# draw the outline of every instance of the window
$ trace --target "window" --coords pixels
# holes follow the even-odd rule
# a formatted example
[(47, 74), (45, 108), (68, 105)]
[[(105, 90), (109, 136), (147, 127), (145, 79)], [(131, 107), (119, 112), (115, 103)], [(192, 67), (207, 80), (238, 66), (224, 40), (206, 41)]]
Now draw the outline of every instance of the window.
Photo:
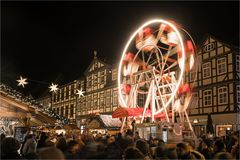
[(98, 89), (98, 74), (96, 73), (97, 74), (93, 74), (93, 82), (94, 90)]
[(118, 105), (118, 90), (116, 89), (114, 89), (113, 94), (113, 103), (114, 107), (116, 105)]
[(221, 74), (226, 73), (226, 58), (220, 58), (222, 59), (218, 59), (217, 62), (217, 70), (218, 74)]
[(111, 104), (111, 90), (107, 90), (106, 93), (106, 106), (110, 106)]
[(91, 75), (87, 77), (87, 88), (91, 88), (92, 82), (92, 76)]
[(208, 62), (202, 65), (203, 71), (203, 78), (206, 78), (211, 76), (211, 64), (212, 63)]
[(196, 71), (192, 72), (190, 72), (190, 81), (195, 81), (196, 75)]
[(237, 103), (240, 103), (240, 85), (237, 85)]
[(112, 78), (113, 82), (115, 80), (117, 80), (117, 69), (113, 69), (112, 72)]
[(89, 95), (87, 97), (87, 108), (89, 109), (92, 105), (91, 106), (92, 101), (92, 97), (93, 96)]
[(215, 44), (214, 43), (210, 43), (204, 47), (204, 51), (207, 52), (208, 52), (214, 49), (215, 48)]
[(105, 84), (105, 71), (101, 71), (100, 73), (99, 80), (100, 85), (101, 84)]
[(66, 99), (70, 98), (69, 97), (69, 87), (67, 85), (66, 90)]
[(192, 98), (189, 108), (194, 109), (194, 108), (198, 108), (198, 93), (196, 92), (194, 93), (192, 93)]
[(74, 83), (71, 87), (71, 97), (75, 96), (74, 95)]
[(95, 93), (94, 94), (93, 102), (94, 104), (93, 103), (94, 107), (97, 107), (98, 105), (98, 95), (99, 94)]
[(55, 113), (60, 114), (59, 112), (59, 108), (57, 108), (57, 112)]
[(70, 109), (70, 117), (73, 117), (74, 111), (74, 106), (75, 105), (71, 104)]
[(59, 115), (63, 116), (64, 110), (64, 106), (62, 106), (61, 109), (61, 114)]
[(60, 101), (60, 92), (57, 92), (57, 101)]
[(104, 101), (104, 92), (100, 92), (100, 108), (104, 108), (104, 104), (105, 106)]
[(240, 72), (240, 55), (237, 55), (236, 58), (236, 71)]
[(65, 110), (65, 117), (68, 118), (68, 108), (69, 110), (68, 105), (66, 105)]
[(227, 98), (228, 94), (228, 92), (227, 94), (228, 90), (227, 87), (222, 87), (218, 89), (218, 96), (219, 104), (226, 104), (228, 101), (228, 96)]
[(203, 94), (204, 102), (204, 106), (211, 106), (212, 104), (212, 91), (210, 90), (206, 90), (208, 91), (204, 91)]
[(61, 89), (61, 100), (64, 100), (64, 89), (65, 88)]

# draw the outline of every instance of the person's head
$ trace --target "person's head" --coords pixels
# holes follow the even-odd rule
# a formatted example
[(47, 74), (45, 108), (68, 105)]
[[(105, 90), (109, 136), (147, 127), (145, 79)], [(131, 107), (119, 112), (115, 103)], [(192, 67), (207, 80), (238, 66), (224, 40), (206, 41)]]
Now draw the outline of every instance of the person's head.
[(226, 152), (220, 152), (216, 154), (213, 158), (213, 159), (218, 160), (232, 160), (233, 159), (230, 153)]
[(155, 152), (155, 157), (162, 158), (166, 158), (167, 157), (165, 145), (163, 144), (161, 145), (156, 147)]
[(223, 141), (224, 140), (219, 139), (215, 141), (217, 142), (214, 143), (214, 152), (218, 152), (226, 150), (225, 149), (225, 145)]
[(39, 151), (38, 158), (39, 160), (44, 159), (52, 159), (65, 160), (64, 153), (63, 155), (62, 151), (57, 148), (53, 147), (47, 147), (45, 148), (44, 148)]
[(181, 157), (185, 155), (189, 154), (189, 150), (188, 146), (184, 143), (178, 143), (176, 147), (176, 149), (178, 157)]
[(67, 150), (71, 152), (72, 153), (76, 153), (80, 148), (80, 147), (77, 141), (73, 140), (70, 140), (67, 145)]
[(143, 159), (145, 157), (141, 151), (135, 147), (127, 147), (124, 152), (124, 158), (127, 159)]
[(62, 137), (58, 139), (56, 146), (57, 148), (64, 152), (66, 150), (67, 146), (66, 139)]
[(115, 142), (115, 137), (114, 136), (110, 136), (107, 140), (107, 143), (110, 144)]
[(169, 160), (170, 159), (177, 159), (178, 157), (177, 158), (177, 153), (175, 148), (170, 148), (166, 149), (166, 154)]
[(6, 154), (10, 154), (14, 152), (18, 152), (17, 151), (20, 147), (20, 143), (15, 139), (11, 137), (8, 137), (4, 139), (1, 143), (1, 152)]
[(195, 144), (194, 140), (189, 139), (185, 139), (183, 140), (186, 144), (187, 142), (187, 145), (191, 148), (189, 149), (195, 150)]
[(136, 141), (136, 148), (138, 148), (145, 156), (149, 154), (149, 146), (147, 142), (144, 140), (140, 139)]

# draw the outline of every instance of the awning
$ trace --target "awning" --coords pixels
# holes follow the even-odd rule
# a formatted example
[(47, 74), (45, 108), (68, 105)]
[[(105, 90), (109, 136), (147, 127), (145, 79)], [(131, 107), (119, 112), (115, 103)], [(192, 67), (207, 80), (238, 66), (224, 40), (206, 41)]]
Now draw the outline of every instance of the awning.
[[(134, 117), (139, 116), (143, 114), (144, 108), (126, 108), (120, 107), (118, 108), (113, 112), (112, 117), (115, 118), (129, 117), (133, 116)], [(151, 112), (148, 108), (145, 113), (145, 114), (150, 116), (151, 114)]]
[[(143, 114), (144, 108), (126, 108), (120, 107), (118, 108), (113, 112), (112, 117), (115, 118), (129, 117), (133, 117), (142, 116)], [(154, 116), (156, 118), (164, 118), (166, 117), (165, 113), (163, 113), (161, 112)], [(145, 116), (147, 116), (151, 117), (151, 111), (150, 109), (146, 109), (145, 114)], [(171, 111), (169, 114), (168, 112), (168, 116), (171, 117), (172, 115)]]

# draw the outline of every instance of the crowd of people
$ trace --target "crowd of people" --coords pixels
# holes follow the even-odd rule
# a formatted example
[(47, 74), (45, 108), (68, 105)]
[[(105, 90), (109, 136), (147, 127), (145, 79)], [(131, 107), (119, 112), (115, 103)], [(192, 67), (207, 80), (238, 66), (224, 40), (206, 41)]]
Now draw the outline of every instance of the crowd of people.
[(60, 159), (114, 159), (137, 159), (150, 160), (154, 159), (158, 160), (165, 159), (202, 159), (200, 160), (209, 159), (239, 159), (239, 131), (234, 132), (230, 135), (223, 137), (215, 137), (210, 139), (205, 136), (199, 137), (199, 145), (196, 146), (195, 141), (189, 139), (185, 139), (181, 142), (176, 144), (169, 144), (160, 139), (151, 137), (147, 140), (140, 138), (137, 132), (134, 133), (129, 130), (123, 134), (111, 135), (98, 133), (90, 134), (92, 133), (57, 135), (49, 135), (45, 132), (41, 132), (39, 135), (33, 134), (27, 134), (23, 143), (21, 145), (14, 137), (5, 137), (4, 133), (1, 136), (1, 159)]

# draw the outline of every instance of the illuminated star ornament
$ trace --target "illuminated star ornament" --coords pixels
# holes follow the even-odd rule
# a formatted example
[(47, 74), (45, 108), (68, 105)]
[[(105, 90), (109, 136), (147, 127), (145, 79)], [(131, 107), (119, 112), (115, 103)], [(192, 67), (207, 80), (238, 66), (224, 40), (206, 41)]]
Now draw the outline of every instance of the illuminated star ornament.
[(18, 86), (22, 86), (24, 89), (24, 85), (28, 84), (27, 79), (28, 78), (22, 78), (22, 77), (21, 75), (19, 80), (15, 80), (18, 82)]
[(81, 96), (84, 97), (83, 93), (85, 92), (82, 90), (82, 87), (79, 91), (77, 88), (77, 93), (76, 93), (79, 97), (80, 99)]
[(52, 83), (50, 87), (48, 88), (50, 88), (50, 92), (52, 92), (56, 93), (57, 89), (58, 91), (57, 85)]

